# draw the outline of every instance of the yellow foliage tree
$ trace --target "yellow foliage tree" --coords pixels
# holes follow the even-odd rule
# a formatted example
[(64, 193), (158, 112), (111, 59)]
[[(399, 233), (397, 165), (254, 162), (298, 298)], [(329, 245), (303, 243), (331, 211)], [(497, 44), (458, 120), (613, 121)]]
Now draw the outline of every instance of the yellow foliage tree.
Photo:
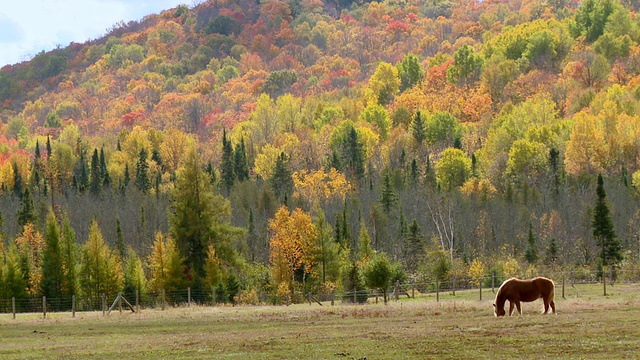
[(472, 285), (479, 286), (482, 282), (484, 277), (486, 273), (486, 268), (480, 259), (476, 258), (471, 264), (468, 271), (468, 275), (470, 278), (470, 282)]
[(288, 284), (289, 289), (293, 289), (295, 271), (302, 267), (305, 274), (310, 273), (313, 265), (311, 260), (313, 239), (314, 239), (316, 230), (309, 214), (298, 208), (291, 213), (286, 206), (282, 206), (276, 213), (274, 218), (269, 221), (269, 228), (271, 232), (270, 245), (270, 260), (272, 267), (273, 278), (277, 284), (286, 283)]
[(34, 227), (33, 223), (27, 223), (24, 227), (21, 235), (16, 240), (21, 266), (27, 285), (27, 293), (32, 296), (37, 294), (40, 289), (40, 285), (42, 278), (42, 255), (44, 248), (44, 240), (42, 236)]
[(294, 195), (308, 199), (314, 208), (330, 198), (336, 196), (343, 200), (348, 192), (351, 190), (351, 185), (344, 175), (336, 170), (335, 168), (331, 168), (329, 174), (323, 170), (317, 170), (310, 173), (305, 170), (298, 171), (292, 175), (294, 183)]

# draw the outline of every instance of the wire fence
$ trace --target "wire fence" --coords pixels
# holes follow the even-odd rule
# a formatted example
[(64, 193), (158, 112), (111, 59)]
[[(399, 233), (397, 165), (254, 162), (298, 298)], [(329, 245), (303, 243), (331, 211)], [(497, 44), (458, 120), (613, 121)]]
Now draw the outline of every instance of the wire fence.
[[(254, 305), (288, 305), (307, 302), (311, 305), (330, 306), (337, 304), (361, 304), (394, 301), (405, 299), (422, 299), (426, 301), (446, 301), (452, 299), (483, 300), (492, 299), (504, 279), (494, 276), (486, 276), (478, 278), (463, 278), (431, 279), (393, 284), (385, 289), (373, 289), (355, 288), (351, 290), (327, 293), (301, 292), (286, 295), (283, 299), (269, 292), (252, 292), (250, 297), (242, 289), (233, 297), (233, 301), (229, 302), (228, 294), (223, 294), (223, 298), (214, 290), (195, 290), (190, 288), (172, 291), (144, 292), (128, 292), (90, 297), (84, 296), (74, 296), (63, 298), (32, 297), (28, 298), (0, 298), (0, 313), (16, 314), (27, 313), (41, 313), (45, 318), (48, 312), (70, 312), (74, 317), (76, 312), (101, 312), (106, 315), (113, 310), (138, 312), (148, 309), (164, 310), (171, 307), (214, 306), (226, 304), (249, 306)], [(552, 277), (556, 285), (556, 298), (575, 297), (593, 290), (593, 284), (602, 284), (602, 294), (606, 296), (607, 288), (615, 284), (640, 284), (640, 280), (612, 273), (606, 275), (568, 272), (559, 274)]]

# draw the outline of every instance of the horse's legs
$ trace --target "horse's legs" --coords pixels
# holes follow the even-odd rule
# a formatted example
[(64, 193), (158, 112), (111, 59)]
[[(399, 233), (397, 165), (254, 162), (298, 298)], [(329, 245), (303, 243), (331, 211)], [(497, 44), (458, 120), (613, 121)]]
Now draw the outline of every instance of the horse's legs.
[(515, 303), (517, 308), (518, 313), (521, 315), (522, 315), (522, 313), (520, 301), (516, 301)]
[(545, 298), (543, 298), (544, 307), (543, 310), (542, 314), (547, 314), (549, 309), (549, 303), (547, 299)]
[(513, 312), (514, 306), (514, 301), (510, 300), (509, 301), (510, 305), (509, 310), (509, 316), (511, 316)]
[(552, 311), (553, 314), (556, 314), (555, 305), (554, 301), (552, 300), (550, 303), (550, 304)]

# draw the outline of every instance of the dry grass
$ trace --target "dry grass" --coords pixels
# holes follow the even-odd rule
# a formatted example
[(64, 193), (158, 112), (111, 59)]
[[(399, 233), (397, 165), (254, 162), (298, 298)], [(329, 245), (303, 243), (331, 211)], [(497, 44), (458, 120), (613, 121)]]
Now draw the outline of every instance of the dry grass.
[(447, 294), (440, 303), (429, 297), (392, 302), (386, 306), (381, 304), (322, 306), (297, 305), (288, 307), (196, 307), (161, 310), (144, 310), (142, 314), (114, 313), (104, 318), (101, 313), (78, 313), (75, 319), (68, 313), (48, 314), (46, 321), (39, 314), (19, 314), (15, 321), (10, 314), (0, 314), (0, 359), (48, 358), (251, 358), (375, 359), (392, 358), (518, 358), (632, 358), (637, 356), (637, 340), (640, 336), (640, 302), (636, 285), (609, 287), (610, 296), (604, 297), (600, 286), (579, 286), (573, 293), (566, 291), (566, 300), (557, 295), (558, 315), (540, 316), (541, 302), (523, 304), (524, 316), (497, 318), (493, 317), (491, 292), (484, 293), (484, 301), (479, 301), (477, 292), (462, 292), (453, 297)]

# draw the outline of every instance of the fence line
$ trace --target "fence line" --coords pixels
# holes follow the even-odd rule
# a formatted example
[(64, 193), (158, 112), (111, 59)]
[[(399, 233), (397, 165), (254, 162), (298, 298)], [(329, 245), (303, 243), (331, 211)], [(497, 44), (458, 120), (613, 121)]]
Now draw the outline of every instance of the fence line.
[[(462, 294), (468, 299), (486, 300), (494, 296), (503, 279), (498, 279), (495, 275), (476, 278), (458, 278), (454, 281), (450, 279), (423, 279), (419, 281), (401, 283), (397, 282), (388, 288), (386, 292), (388, 298), (384, 299), (384, 292), (378, 290), (355, 288), (345, 292), (313, 293), (309, 291), (293, 294), (287, 294), (285, 299), (279, 299), (272, 293), (260, 292), (256, 304), (288, 305), (293, 302), (301, 303), (308, 302), (311, 306), (315, 303), (330, 302), (332, 306), (337, 301), (352, 304), (363, 304), (374, 300), (377, 304), (381, 297), (383, 302), (391, 300), (398, 301), (402, 298), (433, 298), (437, 301), (450, 296), (456, 297)], [(33, 297), (27, 298), (0, 298), (0, 313), (12, 313), (14, 317), (19, 313), (42, 313), (44, 319), (50, 312), (71, 312), (74, 318), (76, 311), (102, 311), (105, 316), (109, 305), (120, 294), (125, 302), (129, 302), (134, 313), (146, 309), (164, 309), (168, 306), (173, 307), (191, 307), (191, 305), (216, 306), (222, 300), (215, 290), (197, 289), (188, 288), (180, 290), (141, 293), (137, 291), (129, 293), (103, 294), (91, 297), (74, 295), (64, 298)], [(606, 294), (606, 287), (621, 283), (638, 283), (622, 276), (598, 279), (594, 276), (577, 276), (572, 272), (555, 275), (556, 294), (565, 298), (565, 288), (582, 285), (602, 283)], [(243, 300), (241, 291), (236, 298), (241, 304), (253, 304)], [(476, 290), (478, 295), (468, 295), (474, 293)]]

